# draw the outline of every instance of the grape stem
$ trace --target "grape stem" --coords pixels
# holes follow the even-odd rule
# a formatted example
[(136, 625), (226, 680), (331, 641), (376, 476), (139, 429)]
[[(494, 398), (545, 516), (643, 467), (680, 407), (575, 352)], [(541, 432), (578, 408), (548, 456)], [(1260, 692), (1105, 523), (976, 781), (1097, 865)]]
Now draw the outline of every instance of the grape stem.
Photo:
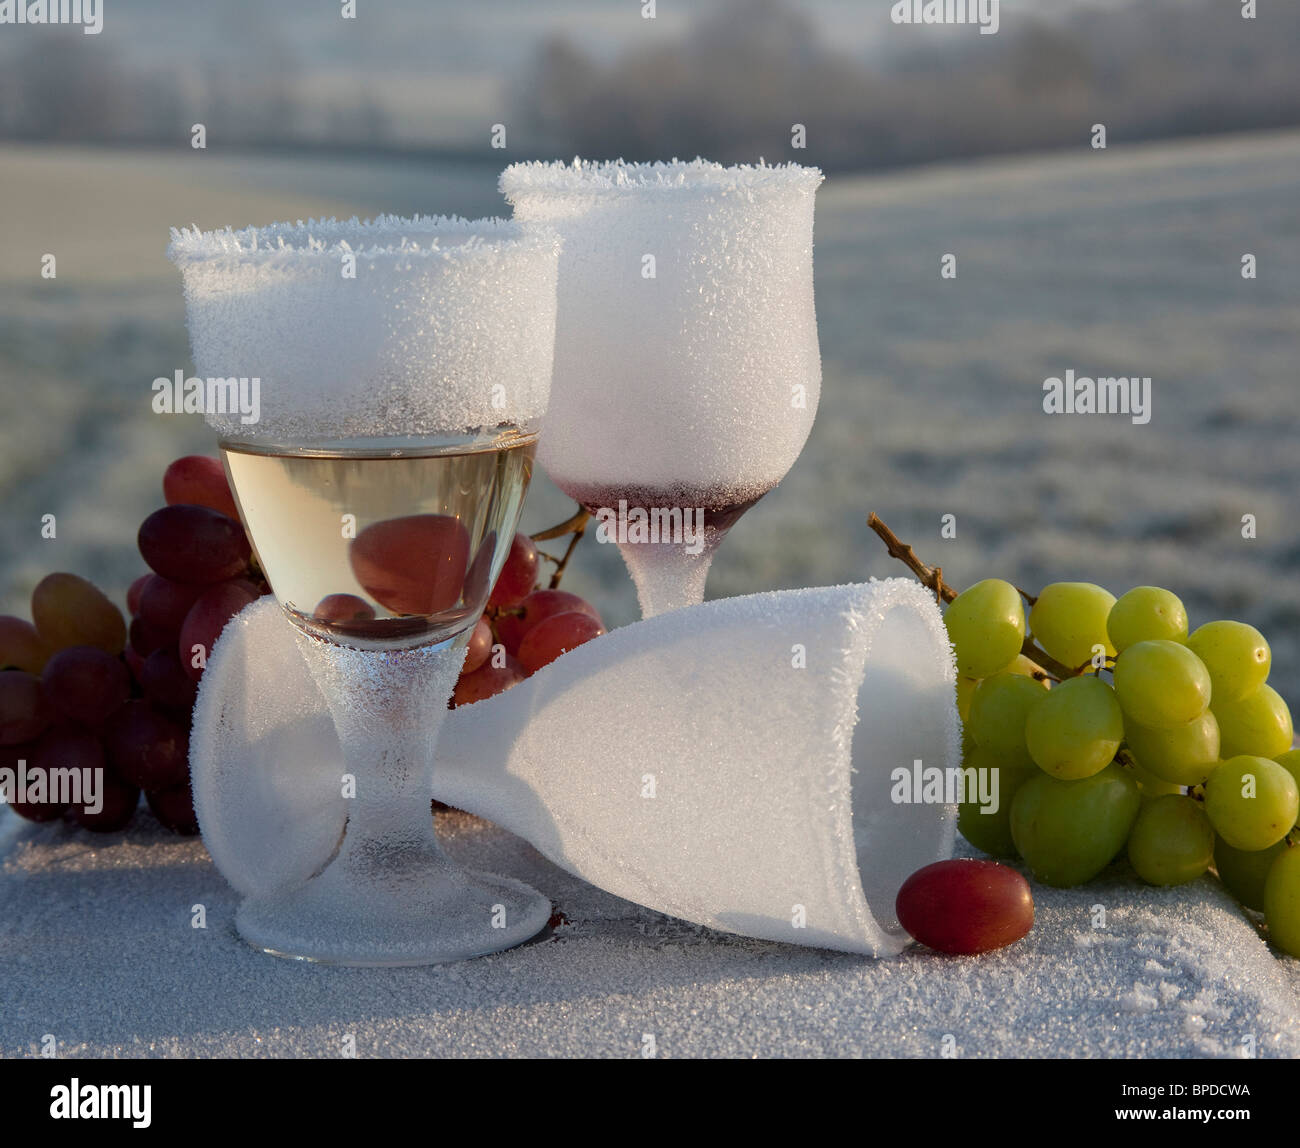
[[(889, 555), (904, 563), (924, 585), (936, 593), (936, 602), (951, 602), (959, 592), (944, 581), (941, 567), (932, 567), (921, 561), (910, 544), (903, 543), (878, 515), (871, 511), (866, 523), (886, 545)], [(1021, 652), (1035, 667), (1032, 675), (1035, 679), (1060, 681), (1078, 675), (1090, 665), (1073, 669), (1056, 660), (1036, 645), (1031, 637), (1025, 636)], [(1036, 600), (1020, 589), (1021, 594), (1032, 604)]]
[(562, 523), (533, 535), (532, 538), (535, 543), (572, 535), (562, 557), (558, 558), (541, 550), (537, 553), (556, 565), (548, 584), (548, 589), (557, 589), (570, 558), (584, 533), (591, 514), (584, 508), (580, 507), (573, 515)]

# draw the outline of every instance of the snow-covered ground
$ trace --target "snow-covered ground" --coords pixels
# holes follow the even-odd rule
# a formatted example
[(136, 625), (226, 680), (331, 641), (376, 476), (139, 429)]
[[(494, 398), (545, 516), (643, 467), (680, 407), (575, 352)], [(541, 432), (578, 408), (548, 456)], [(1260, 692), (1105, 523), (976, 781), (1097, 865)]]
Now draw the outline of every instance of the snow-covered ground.
[[(439, 823), (447, 849), (465, 864), (522, 878), (549, 896), (566, 920), (551, 935), (505, 953), (450, 965), (411, 969), (341, 969), (281, 960), (254, 952), (233, 931), (238, 897), (213, 867), (200, 843), (163, 835), (145, 813), (129, 833), (108, 839), (63, 826), (31, 826), (0, 809), (0, 953), (7, 1005), (0, 1015), (0, 1056), (35, 1056), (46, 1033), (56, 1035), (59, 1056), (341, 1056), (350, 1033), (358, 1056), (642, 1056), (648, 1034), (658, 1057), (939, 1057), (951, 1036), (957, 1057), (1230, 1057), (1300, 1056), (1296, 961), (1277, 960), (1213, 877), (1170, 891), (1147, 888), (1122, 864), (1088, 887), (1064, 891), (1035, 886), (1037, 921), (1029, 936), (1011, 948), (974, 958), (951, 958), (914, 947), (893, 961), (723, 936), (667, 918), (596, 890), (544, 861), (530, 846), (465, 814), (445, 814)], [(207, 928), (193, 929), (194, 905), (204, 905)], [(1105, 907), (1105, 928), (1094, 928), (1096, 904)]]

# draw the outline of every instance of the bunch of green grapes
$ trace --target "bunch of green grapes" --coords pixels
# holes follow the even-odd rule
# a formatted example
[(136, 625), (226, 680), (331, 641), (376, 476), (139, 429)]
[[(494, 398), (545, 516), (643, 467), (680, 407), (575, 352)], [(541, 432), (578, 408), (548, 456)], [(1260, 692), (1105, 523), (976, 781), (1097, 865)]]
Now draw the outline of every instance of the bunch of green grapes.
[(1026, 618), (1021, 592), (1007, 582), (990, 578), (954, 598), (945, 616), (959, 671), (957, 699), (963, 723), (964, 766), (999, 771), (999, 807), (991, 814), (974, 802), (960, 806), (959, 827), (968, 841), (994, 857), (1020, 857), (1041, 882), (1065, 888), (1094, 878), (1127, 846), (1128, 858), (1141, 879), (1158, 886), (1186, 883), (1214, 868), (1227, 889), (1247, 907), (1264, 912), (1275, 945), (1300, 957), (1300, 838), (1300, 750), (1292, 750), (1293, 721), (1286, 703), (1267, 682), (1272, 654), (1262, 633), (1238, 621), (1213, 621), (1190, 633), (1186, 611), (1176, 595), (1158, 587), (1137, 587), (1118, 599), (1091, 583), (1054, 583), (1037, 595)]

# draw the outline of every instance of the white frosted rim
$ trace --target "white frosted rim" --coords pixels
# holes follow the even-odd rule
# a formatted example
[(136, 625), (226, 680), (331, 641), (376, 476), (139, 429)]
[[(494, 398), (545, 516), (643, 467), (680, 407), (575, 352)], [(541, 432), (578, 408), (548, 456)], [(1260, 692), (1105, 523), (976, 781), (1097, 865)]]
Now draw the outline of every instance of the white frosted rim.
[(499, 190), (512, 205), (516, 197), (537, 193), (662, 193), (666, 195), (757, 193), (795, 190), (812, 193), (825, 178), (820, 169), (791, 163), (769, 165), (764, 162), (727, 166), (700, 158), (690, 161), (673, 160), (634, 164), (623, 160), (591, 161), (575, 157), (571, 163), (542, 161), (515, 163), (504, 169), (499, 180)]
[(345, 221), (329, 218), (207, 231), (192, 227), (173, 228), (166, 256), (176, 264), (233, 258), (243, 261), (289, 256), (313, 260), (348, 253), (364, 257), (401, 254), (414, 257), (448, 259), (462, 258), (483, 250), (558, 251), (560, 241), (557, 234), (546, 227), (498, 218), (468, 220), (457, 216), (413, 216), (382, 215), (364, 221), (354, 217)]

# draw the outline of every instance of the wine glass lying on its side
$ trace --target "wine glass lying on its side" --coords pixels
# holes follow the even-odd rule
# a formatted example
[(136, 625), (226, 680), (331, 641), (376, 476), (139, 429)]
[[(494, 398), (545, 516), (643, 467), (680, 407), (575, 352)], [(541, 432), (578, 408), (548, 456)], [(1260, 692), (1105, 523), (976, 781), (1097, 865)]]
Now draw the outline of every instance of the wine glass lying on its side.
[[(960, 765), (954, 670), (947, 638), (934, 598), (912, 581), (893, 580), (718, 600), (627, 626), (575, 649), (501, 695), (452, 712), (443, 723), (433, 797), (496, 822), (527, 840), (555, 864), (609, 892), (690, 922), (746, 936), (883, 956), (896, 954), (909, 942), (894, 914), (895, 893), (913, 870), (951, 854), (956, 819), (951, 805), (899, 803), (895, 770)], [(337, 785), (342, 761), (327, 709), (279, 611), (265, 602), (252, 604), (226, 628), (202, 680), (191, 751), (195, 804), (205, 842), (220, 871), (245, 897), (264, 898), (308, 880), (335, 852), (349, 811)]]

